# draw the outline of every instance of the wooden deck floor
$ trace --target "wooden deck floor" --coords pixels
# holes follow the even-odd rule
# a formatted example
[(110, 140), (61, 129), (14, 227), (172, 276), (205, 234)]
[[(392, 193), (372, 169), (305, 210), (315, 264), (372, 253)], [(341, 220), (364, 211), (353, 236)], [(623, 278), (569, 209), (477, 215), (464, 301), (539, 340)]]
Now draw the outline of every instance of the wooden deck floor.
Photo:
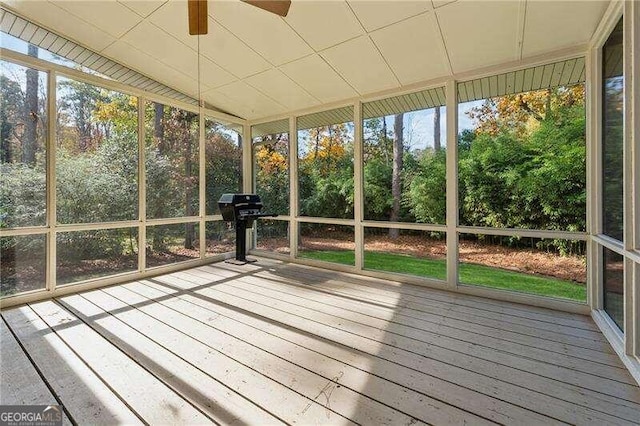
[(2, 311), (0, 404), (64, 404), (67, 423), (228, 424), (426, 424), (637, 424), (640, 420), (640, 390), (589, 317), (530, 307), (261, 259), (259, 264), (239, 267), (221, 263)]

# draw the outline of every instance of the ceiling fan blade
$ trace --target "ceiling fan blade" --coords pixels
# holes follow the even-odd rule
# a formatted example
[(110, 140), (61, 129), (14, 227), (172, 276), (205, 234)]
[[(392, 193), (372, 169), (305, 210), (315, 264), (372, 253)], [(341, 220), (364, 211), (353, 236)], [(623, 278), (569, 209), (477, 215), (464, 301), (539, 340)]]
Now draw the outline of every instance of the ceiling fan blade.
[(190, 35), (205, 35), (208, 31), (208, 23), (207, 0), (188, 0), (188, 10), (189, 32)]
[(278, 15), (282, 17), (286, 17), (289, 10), (291, 4), (291, 0), (241, 0), (244, 2)]

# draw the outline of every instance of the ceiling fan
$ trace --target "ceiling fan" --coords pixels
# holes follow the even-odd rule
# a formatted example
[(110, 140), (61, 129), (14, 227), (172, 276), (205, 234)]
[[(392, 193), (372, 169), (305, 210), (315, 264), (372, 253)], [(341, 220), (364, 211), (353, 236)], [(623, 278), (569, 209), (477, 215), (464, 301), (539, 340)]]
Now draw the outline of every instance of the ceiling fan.
[[(189, 35), (205, 35), (208, 31), (208, 23), (207, 0), (188, 0), (188, 9), (189, 31)], [(291, 0), (240, 0), (246, 3), (275, 14), (284, 17), (287, 15), (291, 4)]]

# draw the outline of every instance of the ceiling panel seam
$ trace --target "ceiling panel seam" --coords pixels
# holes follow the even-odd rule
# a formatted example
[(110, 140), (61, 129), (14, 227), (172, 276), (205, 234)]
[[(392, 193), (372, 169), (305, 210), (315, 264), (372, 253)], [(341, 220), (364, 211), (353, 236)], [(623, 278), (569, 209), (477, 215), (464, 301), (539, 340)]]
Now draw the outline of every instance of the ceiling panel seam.
[(528, 0), (521, 0), (521, 1), (518, 13), (518, 28), (516, 32), (516, 55), (515, 60), (522, 60), (524, 41), (524, 37), (526, 25)]
[(441, 48), (444, 52), (447, 60), (446, 65), (450, 76), (453, 75), (453, 69), (450, 56), (445, 41), (443, 33), (439, 19), (437, 10), (434, 6), (434, 11), (433, 11), (438, 31), (440, 44), (441, 44)]
[[(320, 53), (338, 45), (342, 44), (362, 36), (362, 35), (355, 36), (334, 45), (318, 50), (314, 49), (298, 32), (295, 28), (292, 27), (286, 19), (280, 18), (294, 33), (300, 37), (309, 48), (316, 54), (348, 85), (357, 93), (359, 93), (344, 76), (335, 69)], [(290, 61), (289, 61), (279, 65), (278, 69), (283, 66), (307, 57), (311, 55), (307, 55)], [(351, 6), (345, 1), (349, 9), (354, 15), (357, 21), (361, 26), (366, 33), (356, 14), (351, 10)], [(285, 75), (284, 71), (282, 71)]]
[[(305, 89), (305, 88), (292, 79), (278, 67), (279, 68), (271, 68), (277, 71), (275, 72), (280, 72), (282, 76), (288, 80), (312, 98), (319, 103), (323, 103), (322, 102)], [(255, 86), (248, 81), (249, 77), (245, 79), (245, 81), (248, 85), (261, 92), (259, 88)], [(256, 74), (255, 75), (264, 73), (269, 72), (269, 70)], [(280, 105), (287, 109), (289, 109), (283, 105)], [(281, 103), (280, 102), (279, 102), (274, 99), (277, 103)]]
[(389, 63), (387, 59), (382, 53), (382, 52), (378, 46), (368, 33), (367, 32), (366, 36), (371, 42), (382, 59), (396, 80), (397, 86), (401, 87), (402, 85), (401, 81), (400, 80), (396, 74), (394, 70)]
[[(223, 24), (210, 15), (208, 16), (218, 25), (226, 30), (251, 50), (263, 59), (270, 65), (274, 68), (277, 66), (271, 61), (259, 52), (254, 49), (240, 37), (237, 35)], [(250, 76), (248, 76), (244, 78), (248, 78)]]
[[(173, 39), (182, 44), (184, 48), (188, 49), (194, 53), (198, 56), (200, 54), (199, 50), (195, 50), (190, 46), (188, 45), (182, 40), (160, 27), (150, 20), (149, 19), (147, 23), (151, 25)], [(231, 75), (238, 80), (240, 80), (240, 78), (232, 72), (221, 65), (207, 55), (201, 54), (208, 59), (223, 70)], [(177, 71), (181, 72), (172, 66), (161, 59), (155, 58), (159, 61)], [(182, 74), (188, 77), (194, 79), (183, 72)], [(147, 18), (146, 18), (138, 24), (138, 25), (144, 21), (147, 21)], [(126, 43), (126, 41), (122, 40), (121, 41)], [(217, 87), (224, 86), (221, 85)]]

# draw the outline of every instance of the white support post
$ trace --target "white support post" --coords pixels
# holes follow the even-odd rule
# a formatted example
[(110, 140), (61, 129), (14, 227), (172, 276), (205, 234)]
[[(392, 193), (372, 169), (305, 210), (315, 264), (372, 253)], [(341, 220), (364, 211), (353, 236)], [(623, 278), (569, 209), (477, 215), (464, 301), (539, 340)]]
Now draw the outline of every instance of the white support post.
[(46, 198), (47, 226), (48, 230), (46, 238), (46, 272), (45, 287), (47, 291), (51, 292), (55, 291), (56, 285), (56, 223), (57, 219), (56, 210), (56, 171), (55, 166), (56, 162), (56, 131), (57, 111), (56, 107), (57, 85), (56, 71), (50, 70), (47, 77), (47, 108), (48, 120), (46, 144)]
[(457, 93), (456, 80), (448, 80), (446, 86), (446, 130), (447, 134), (446, 149), (446, 218), (447, 232), (446, 236), (447, 246), (447, 284), (450, 289), (456, 290), (458, 282), (458, 237), (457, 230), (459, 214), (458, 211), (458, 175), (457, 160), (458, 156), (457, 133), (458, 116)]
[(601, 99), (601, 60), (600, 49), (591, 47), (586, 56), (586, 80), (585, 84), (586, 96), (586, 179), (587, 196), (586, 230), (589, 237), (587, 243), (587, 254), (588, 258), (587, 265), (587, 301), (590, 307), (595, 310), (603, 308), (602, 285), (602, 269), (603, 263), (600, 246), (592, 237), (602, 232), (602, 213), (600, 208), (602, 191), (601, 166), (601, 115), (600, 111)]
[[(632, 225), (634, 228), (632, 245), (635, 253), (640, 253), (640, 53), (640, 8), (640, 4), (636, 1), (628, 4), (631, 25), (630, 32), (630, 47), (632, 64), (631, 65), (631, 80), (629, 84), (631, 115), (629, 125), (631, 129), (630, 142), (631, 155), (633, 212), (631, 214)], [(634, 264), (634, 271), (632, 279), (633, 285), (633, 302), (634, 335), (633, 354), (640, 362), (640, 263), (636, 260)]]
[(146, 180), (145, 129), (145, 115), (146, 99), (143, 97), (138, 97), (138, 108), (137, 112), (138, 124), (138, 192), (138, 218), (139, 222), (138, 231), (138, 269), (141, 273), (145, 271), (146, 267)]
[(201, 109), (199, 115), (199, 134), (198, 138), (199, 142), (199, 220), (199, 246), (200, 258), (203, 259), (206, 255), (206, 216), (206, 154), (205, 131), (205, 127), (206, 121), (204, 115), (203, 105), (204, 101), (201, 101)]
[(640, 363), (640, 262), (634, 261), (636, 262), (631, 262), (633, 270), (633, 273), (631, 279), (634, 282), (632, 295), (633, 305), (632, 312), (634, 324), (634, 339), (632, 347), (632, 354)]
[[(637, 185), (638, 175), (636, 159), (638, 155), (638, 124), (635, 119), (639, 116), (637, 111), (639, 83), (637, 74), (640, 70), (640, 60), (637, 54), (639, 36), (638, 31), (639, 6), (636, 1), (625, 1), (623, 14), (624, 90), (624, 162), (623, 169), (625, 197), (623, 203), (624, 219), (624, 246), (625, 252), (630, 253), (635, 249), (638, 236), (637, 214), (638, 190)], [(638, 286), (634, 281), (635, 262), (627, 255), (625, 261), (624, 286), (624, 301), (625, 351), (627, 355), (635, 356), (639, 337), (638, 312), (635, 308), (637, 304), (634, 297)]]
[(252, 172), (252, 155), (251, 151), (252, 147), (251, 134), (251, 130), (250, 125), (245, 124), (243, 125), (242, 140), (242, 154), (243, 186), (242, 190), (247, 193), (252, 191), (252, 178), (251, 180)]
[[(250, 151), (251, 155), (251, 193), (257, 193), (257, 164), (255, 155), (257, 147), (253, 142), (253, 133), (251, 129), (251, 124), (249, 126), (251, 145)], [(255, 250), (258, 246), (258, 235), (257, 228), (260, 222), (256, 221), (255, 226), (256, 232), (253, 233), (250, 246)]]
[(297, 126), (297, 121), (295, 116), (289, 117), (289, 163), (290, 195), (289, 199), (290, 203), (290, 221), (289, 225), (290, 247), (290, 258), (297, 258), (298, 252), (299, 221), (298, 223), (299, 211), (298, 170), (298, 149)]
[(363, 170), (364, 166), (363, 161), (363, 132), (362, 109), (362, 103), (358, 101), (354, 105), (354, 219), (355, 265), (356, 270), (361, 271), (364, 266), (364, 229), (363, 225), (364, 211), (364, 193)]
[[(251, 193), (253, 188), (252, 173), (253, 168), (252, 165), (252, 149), (251, 130), (251, 126), (247, 124), (243, 124), (242, 141), (242, 166), (243, 180), (242, 191), (245, 193)], [(245, 237), (249, 243), (246, 250), (250, 250), (254, 248), (253, 243), (254, 227), (247, 229)]]

